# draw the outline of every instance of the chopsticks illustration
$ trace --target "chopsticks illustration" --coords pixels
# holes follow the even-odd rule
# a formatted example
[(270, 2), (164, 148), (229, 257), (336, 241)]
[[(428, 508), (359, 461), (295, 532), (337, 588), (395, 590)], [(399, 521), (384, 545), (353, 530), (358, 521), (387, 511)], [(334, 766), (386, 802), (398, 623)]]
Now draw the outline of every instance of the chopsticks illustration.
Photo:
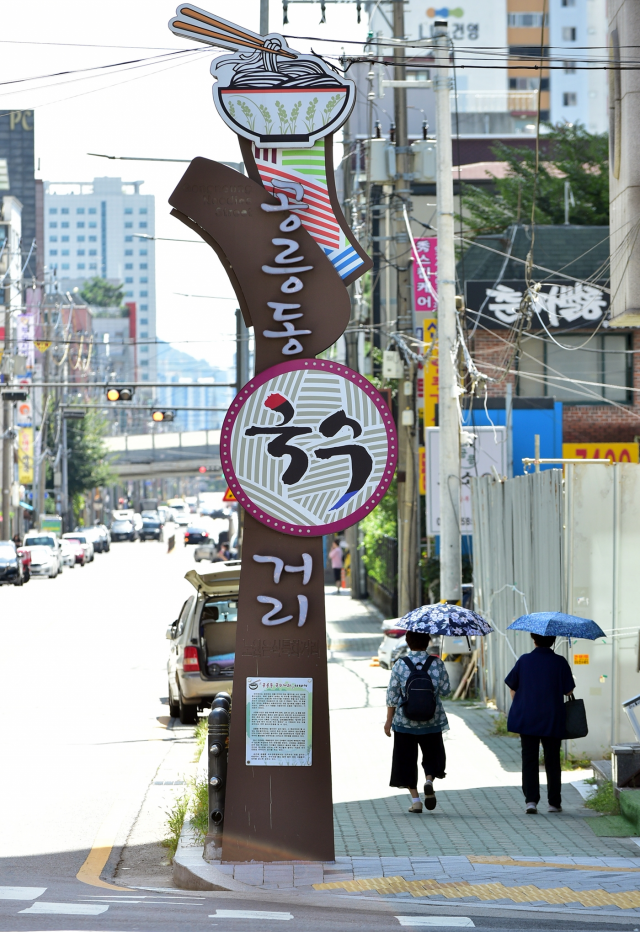
[(285, 50), (268, 48), (260, 37), (236, 27), (201, 11), (187, 6), (179, 6), (177, 13), (211, 26), (220, 31), (214, 31), (192, 23), (184, 22), (176, 17), (171, 21), (170, 25), (173, 30), (185, 31), (191, 34), (194, 38), (203, 37), (200, 41), (214, 40), (210, 44), (219, 44), (223, 47), (246, 47), (293, 59), (298, 56)]

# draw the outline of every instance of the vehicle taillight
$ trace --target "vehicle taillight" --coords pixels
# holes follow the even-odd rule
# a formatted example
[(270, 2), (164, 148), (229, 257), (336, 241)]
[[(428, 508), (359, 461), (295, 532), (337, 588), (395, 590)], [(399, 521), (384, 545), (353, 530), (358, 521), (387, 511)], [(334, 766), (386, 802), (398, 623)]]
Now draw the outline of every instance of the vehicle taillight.
[(198, 649), (194, 646), (188, 646), (184, 648), (183, 669), (184, 673), (193, 672), (199, 672)]
[(202, 536), (203, 538), (207, 538), (208, 536), (208, 532), (202, 532)]
[(392, 638), (401, 638), (406, 634), (406, 630), (397, 628), (392, 628), (384, 631), (385, 636)]

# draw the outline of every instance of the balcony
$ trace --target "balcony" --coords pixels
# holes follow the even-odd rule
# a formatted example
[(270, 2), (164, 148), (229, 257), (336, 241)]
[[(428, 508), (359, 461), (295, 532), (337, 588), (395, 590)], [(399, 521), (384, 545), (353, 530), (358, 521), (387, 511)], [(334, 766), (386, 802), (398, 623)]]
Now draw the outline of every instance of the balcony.
[(451, 96), (451, 107), (454, 112), (456, 105), (459, 113), (473, 113), (477, 114), (502, 113), (536, 114), (538, 104), (538, 90), (516, 91), (504, 91), (480, 92), (472, 91), (459, 91)]

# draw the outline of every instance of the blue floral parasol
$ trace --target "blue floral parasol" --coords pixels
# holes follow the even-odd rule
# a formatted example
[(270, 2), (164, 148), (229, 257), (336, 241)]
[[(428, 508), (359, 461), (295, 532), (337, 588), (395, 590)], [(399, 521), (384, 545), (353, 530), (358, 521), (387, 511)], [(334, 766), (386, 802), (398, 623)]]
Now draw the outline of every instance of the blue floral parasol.
[(600, 637), (605, 637), (604, 632), (594, 621), (558, 612), (538, 612), (521, 616), (508, 626), (508, 630), (517, 630), (526, 631), (543, 636), (563, 636), (573, 638), (583, 638), (593, 640)]
[(420, 607), (409, 612), (398, 622), (394, 624), (395, 628), (418, 633), (424, 633), (434, 635), (457, 636), (483, 636), (493, 632), (491, 625), (475, 612), (460, 606), (443, 602)]

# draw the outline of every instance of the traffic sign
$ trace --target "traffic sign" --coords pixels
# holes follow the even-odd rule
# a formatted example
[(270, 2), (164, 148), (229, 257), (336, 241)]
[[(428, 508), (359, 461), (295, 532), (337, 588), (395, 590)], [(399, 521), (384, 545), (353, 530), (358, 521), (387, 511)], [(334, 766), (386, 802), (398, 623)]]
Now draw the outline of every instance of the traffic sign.
[(238, 501), (236, 497), (229, 487), (227, 487), (226, 491), (223, 497), (223, 502), (230, 503)]

